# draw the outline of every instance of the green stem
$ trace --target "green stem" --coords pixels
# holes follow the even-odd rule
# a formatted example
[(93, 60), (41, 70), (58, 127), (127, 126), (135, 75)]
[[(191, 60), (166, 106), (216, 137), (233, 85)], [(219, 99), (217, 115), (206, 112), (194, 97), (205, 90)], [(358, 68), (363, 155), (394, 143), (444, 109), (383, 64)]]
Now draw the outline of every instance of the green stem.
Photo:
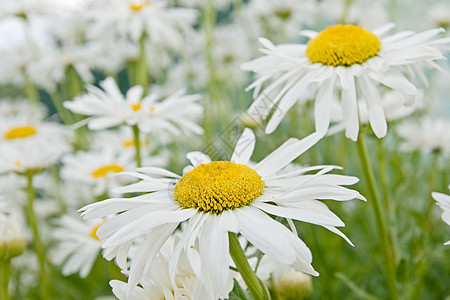
[(50, 92), (50, 97), (52, 101), (52, 102), (56, 109), (60, 117), (64, 124), (71, 124), (73, 123), (72, 116), (73, 116), (68, 110), (63, 107), (61, 97), (57, 90)]
[(371, 205), (375, 215), (376, 224), (380, 240), (383, 253), (386, 276), (387, 283), (390, 295), (390, 299), (398, 299), (398, 296), (396, 284), (395, 255), (392, 236), (388, 228), (385, 217), (385, 213), (384, 213), (381, 200), (378, 193), (378, 188), (376, 184), (375, 177), (364, 138), (364, 134), (360, 130), (357, 143), (358, 152), (364, 175), (368, 183), (368, 187), (370, 192), (370, 198), (368, 201)]
[(431, 213), (433, 208), (434, 207), (436, 202), (435, 201), (432, 197), (432, 193), (434, 190), (435, 183), (438, 171), (438, 161), (439, 153), (435, 151), (430, 154), (432, 155), (431, 162), (431, 166), (429, 170), (429, 175), (428, 188), (426, 197), (428, 198), (428, 202), (425, 214), (426, 218), (425, 219), (426, 224), (425, 229), (429, 232), (427, 233), (432, 234), (432, 227), (433, 217)]
[(142, 165), (141, 160), (140, 141), (140, 136), (139, 129), (137, 125), (133, 125), (132, 127), (134, 139), (135, 151), (135, 158), (137, 167), (141, 167)]
[(75, 97), (79, 95), (82, 90), (82, 85), (80, 77), (77, 72), (73, 66), (68, 66), (67, 71), (67, 77), (68, 89), (69, 95), (67, 95), (69, 99), (73, 99)]
[(234, 233), (230, 232), (228, 233), (229, 239), (229, 244), (230, 254), (236, 266), (244, 281), (247, 285), (251, 293), (255, 299), (262, 300), (270, 299), (270, 295), (269, 295), (267, 290), (250, 266), (242, 248), (241, 247), (237, 235)]
[(386, 160), (384, 154), (383, 139), (379, 139), (378, 141), (377, 139), (377, 155), (379, 167), (379, 172), (381, 188), (382, 188), (383, 200), (383, 204), (388, 214), (389, 218), (390, 220), (392, 216), (390, 206), (390, 201), (389, 192), (390, 190), (388, 186), (387, 173), (387, 169)]
[(40, 103), (40, 98), (38, 90), (34, 84), (32, 83), (27, 75), (24, 75), (25, 92), (27, 97), (30, 101), (31, 103), (36, 105)]
[(38, 258), (40, 271), (40, 290), (42, 299), (49, 299), (47, 296), (47, 275), (45, 265), (46, 260), (45, 257), (45, 250), (38, 230), (37, 221), (34, 211), (33, 205), (35, 197), (35, 191), (33, 185), (33, 175), (27, 175), (27, 182), (28, 196), (27, 215), (29, 224), (31, 228), (33, 239), (33, 246), (35, 251)]
[(139, 42), (139, 55), (136, 66), (135, 71), (136, 73), (135, 78), (136, 82), (135, 83), (142, 86), (143, 88), (143, 95), (146, 95), (148, 90), (149, 78), (147, 67), (146, 51), (145, 46), (146, 36), (147, 35), (143, 34), (140, 39)]
[(0, 261), (0, 300), (8, 300), (10, 299), (8, 289), (9, 284), (9, 280), (11, 273), (11, 263), (10, 259), (8, 259)]

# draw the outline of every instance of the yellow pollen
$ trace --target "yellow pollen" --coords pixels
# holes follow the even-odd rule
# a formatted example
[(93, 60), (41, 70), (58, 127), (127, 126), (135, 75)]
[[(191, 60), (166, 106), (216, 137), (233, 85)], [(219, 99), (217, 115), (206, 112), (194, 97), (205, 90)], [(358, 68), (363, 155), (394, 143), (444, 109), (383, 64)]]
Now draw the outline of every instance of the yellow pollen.
[(358, 26), (352, 25), (334, 25), (322, 31), (314, 38), (308, 42), (306, 52), (307, 57), (314, 63), (321, 63), (325, 65), (340, 66), (349, 66), (355, 64), (360, 64), (372, 57), (377, 55), (381, 47), (381, 43), (378, 37), (370, 31)]
[(141, 104), (139, 101), (138, 103), (132, 104), (131, 105), (131, 109), (132, 107), (133, 111), (137, 111), (141, 109)]
[(37, 131), (34, 126), (28, 125), (24, 126), (22, 126), (13, 128), (8, 131), (5, 133), (5, 137), (6, 139), (10, 139), (25, 138), (36, 134), (38, 132)]
[(261, 177), (256, 171), (245, 165), (224, 161), (214, 161), (210, 163), (199, 165), (185, 175), (179, 180), (174, 189), (175, 200), (184, 208), (196, 208), (202, 211), (218, 214), (225, 210), (238, 208), (249, 204), (256, 198), (262, 194), (265, 185)]
[(112, 165), (107, 165), (99, 168), (92, 172), (92, 176), (96, 178), (105, 177), (110, 173), (118, 173), (123, 171), (124, 170), (122, 166), (111, 164)]
[(21, 165), (20, 161), (16, 160), (15, 159), (14, 163), (16, 166), (17, 167), (21, 167)]
[(130, 4), (130, 9), (136, 12), (141, 10), (141, 9), (150, 5), (150, 2), (143, 2), (138, 4), (136, 3)]
[(153, 104), (150, 108), (150, 113), (153, 114), (155, 110), (155, 106)]
[(91, 237), (96, 240), (100, 240), (99, 239), (96, 233), (97, 233), (97, 231), (101, 225), (102, 225), (106, 222), (104, 221), (102, 222), (101, 222), (96, 226), (94, 227), (90, 233), (90, 237)]

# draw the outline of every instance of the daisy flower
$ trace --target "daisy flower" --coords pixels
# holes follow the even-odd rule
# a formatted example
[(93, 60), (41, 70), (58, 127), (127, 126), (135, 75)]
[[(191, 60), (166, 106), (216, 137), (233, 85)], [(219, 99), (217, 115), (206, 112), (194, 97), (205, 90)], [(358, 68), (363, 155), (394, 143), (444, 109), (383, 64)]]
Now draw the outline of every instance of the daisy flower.
[(66, 181), (72, 181), (86, 184), (92, 186), (94, 195), (99, 196), (105, 193), (110, 193), (113, 187), (117, 187), (124, 178), (119, 176), (111, 177), (107, 175), (134, 169), (136, 166), (134, 160), (133, 152), (127, 151), (119, 151), (121, 150), (108, 147), (104, 148), (87, 152), (82, 151), (64, 156), (62, 160), (63, 165), (61, 171), (61, 177)]
[(405, 151), (420, 151), (425, 153), (429, 153), (435, 151), (439, 151), (445, 154), (450, 154), (450, 120), (447, 118), (426, 117), (418, 121), (420, 122), (414, 121), (404, 122), (398, 125), (397, 129), (397, 133), (402, 140), (399, 148)]
[[(341, 101), (342, 109), (345, 113), (345, 135), (353, 140), (357, 140), (359, 128), (357, 90), (360, 91), (368, 109), (369, 121), (375, 135), (380, 138), (385, 136), (387, 129), (385, 114), (380, 98), (378, 86), (382, 85), (398, 91), (411, 98), (417, 93), (417, 89), (407, 78), (405, 73), (416, 73), (421, 78), (425, 78), (421, 65), (439, 68), (433, 60), (445, 59), (438, 47), (450, 43), (450, 38), (434, 38), (444, 29), (434, 29), (418, 33), (406, 31), (390, 35), (386, 33), (394, 27), (391, 23), (371, 31), (355, 25), (339, 25), (331, 26), (320, 32), (302, 31), (302, 34), (312, 39), (306, 44), (288, 44), (276, 46), (266, 39), (259, 39), (265, 49), (260, 50), (266, 55), (244, 64), (242, 68), (255, 72), (258, 77), (247, 89), (254, 89), (253, 95), (255, 99), (249, 109), (249, 113), (266, 118), (276, 105), (276, 109), (266, 127), (266, 133), (273, 132), (289, 109), (298, 101), (303, 102), (310, 98), (315, 98), (315, 122), (317, 131), (324, 134), (328, 129), (331, 117), (331, 107), (330, 102), (335, 91), (341, 92)], [(270, 82), (267, 86), (263, 87), (266, 82)]]
[[(155, 257), (151, 268), (146, 271), (140, 281), (140, 286), (131, 286), (127, 283), (116, 280), (112, 280), (109, 284), (113, 287), (113, 292), (118, 299), (136, 300), (143, 299), (166, 299), (170, 300), (209, 299), (214, 300), (218, 299), (213, 290), (207, 290), (203, 284), (197, 278), (188, 261), (185, 251), (180, 252), (180, 260), (176, 272), (175, 285), (172, 285), (169, 273), (170, 269), (169, 265), (170, 257), (174, 254), (174, 250), (176, 245), (175, 241), (180, 239), (180, 232), (177, 232), (175, 235), (171, 236), (161, 250)], [(231, 279), (229, 284), (232, 285)], [(127, 293), (131, 290), (130, 294)]]
[[(437, 205), (442, 208), (443, 212), (441, 217), (443, 221), (449, 225), (450, 225), (450, 195), (447, 195), (442, 193), (432, 192), (432, 197), (437, 201)], [(443, 244), (446, 245), (450, 245), (450, 240)]]
[(96, 234), (97, 229), (105, 221), (101, 220), (83, 220), (67, 215), (63, 215), (57, 222), (58, 228), (54, 229), (51, 234), (57, 245), (52, 251), (51, 258), (56, 265), (62, 265), (62, 275), (67, 276), (78, 272), (82, 279), (87, 277), (91, 270), (101, 250), (101, 244)]
[(130, 39), (136, 43), (145, 34), (150, 40), (151, 44), (176, 49), (183, 44), (183, 34), (192, 30), (192, 27), (196, 21), (197, 17), (196, 11), (192, 9), (175, 7), (168, 7), (167, 1), (125, 0), (116, 0), (114, 1), (105, 0), (101, 1), (93, 1), (89, 8), (89, 16), (93, 23), (87, 31), (88, 39), (95, 40), (114, 40), (118, 38)]
[(17, 205), (7, 202), (2, 198), (0, 198), (0, 261), (7, 260), (24, 252), (26, 245), (25, 225), (25, 221), (22, 214), (20, 209)]
[[(309, 249), (297, 234), (272, 218), (268, 214), (288, 219), (293, 229), (292, 219), (320, 225), (331, 231), (344, 236), (336, 227), (344, 226), (343, 222), (319, 200), (328, 199), (344, 201), (356, 198), (364, 199), (358, 192), (341, 186), (355, 184), (359, 178), (327, 174), (335, 166), (317, 166), (279, 175), (279, 171), (317, 142), (321, 136), (315, 133), (301, 140), (293, 138), (289, 140), (253, 167), (248, 166), (255, 144), (255, 136), (251, 130), (245, 129), (238, 142), (230, 161), (213, 161), (204, 153), (192, 152), (187, 155), (192, 165), (185, 168), (186, 173), (182, 176), (157, 168), (142, 168), (128, 174), (143, 180), (116, 190), (123, 193), (140, 192), (145, 194), (132, 198), (110, 199), (89, 205), (81, 209), (84, 218), (95, 218), (117, 214), (100, 227), (97, 233), (105, 248), (120, 248), (122, 255), (135, 239), (144, 238), (131, 262), (129, 281), (130, 286), (135, 286), (139, 281), (145, 269), (149, 267), (159, 249), (169, 238), (181, 222), (186, 222), (186, 228), (176, 246), (169, 262), (170, 280), (174, 281), (176, 267), (182, 250), (186, 251), (187, 258), (197, 277), (207, 286), (216, 291), (219, 298), (226, 298), (231, 288), (228, 284), (230, 275), (229, 269), (230, 261), (228, 232), (239, 233), (253, 245), (279, 262), (312, 275), (319, 275), (312, 266), (312, 255)], [(314, 175), (304, 174), (318, 170)]]
[(138, 85), (130, 88), (124, 97), (121, 92), (115, 81), (110, 77), (99, 83), (103, 90), (91, 85), (87, 86), (88, 94), (76, 98), (72, 101), (63, 102), (65, 107), (75, 113), (92, 116), (93, 117), (87, 119), (89, 129), (94, 130), (99, 130), (124, 124), (132, 126), (137, 125), (140, 130), (147, 133), (154, 130), (161, 130), (175, 134), (183, 133), (188, 134), (193, 133), (200, 134), (203, 132), (197, 121), (202, 114), (203, 110), (201, 105), (197, 103), (200, 99), (200, 95), (184, 95), (184, 91), (180, 91), (163, 100), (159, 100), (158, 94), (152, 93), (141, 99), (143, 95), (143, 87)]

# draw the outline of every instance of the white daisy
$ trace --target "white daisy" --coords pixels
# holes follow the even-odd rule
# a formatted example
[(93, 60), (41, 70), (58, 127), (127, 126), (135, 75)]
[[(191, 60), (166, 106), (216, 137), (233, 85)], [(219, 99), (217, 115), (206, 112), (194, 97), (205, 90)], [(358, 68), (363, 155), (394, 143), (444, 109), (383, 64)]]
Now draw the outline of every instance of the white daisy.
[(101, 1), (93, 1), (88, 13), (93, 24), (87, 31), (88, 39), (109, 40), (114, 40), (118, 38), (130, 39), (136, 43), (144, 34), (148, 37), (152, 44), (175, 49), (183, 44), (183, 34), (192, 30), (192, 26), (196, 22), (197, 16), (196, 11), (191, 9), (185, 8), (168, 7), (167, 1), (155, 0), (157, 1), (133, 0), (116, 0), (114, 1), (105, 0)]
[[(116, 280), (109, 282), (113, 288), (113, 293), (120, 299), (136, 300), (143, 299), (152, 299), (185, 300), (193, 299), (204, 300), (210, 299), (213, 300), (219, 299), (211, 289), (209, 292), (196, 276), (188, 261), (185, 251), (181, 251), (180, 260), (177, 267), (175, 281), (175, 285), (172, 284), (170, 278), (170, 268), (169, 264), (170, 258), (173, 254), (176, 245), (175, 241), (178, 241), (181, 233), (177, 232), (175, 235), (171, 236), (161, 250), (155, 257), (151, 268), (146, 271), (140, 281), (140, 286), (131, 286), (127, 283)], [(232, 286), (232, 280), (228, 283)]]
[[(145, 269), (150, 266), (155, 255), (181, 222), (187, 221), (186, 228), (169, 261), (170, 275), (173, 282), (180, 254), (184, 250), (195, 273), (204, 284), (217, 292), (218, 297), (226, 298), (230, 290), (228, 285), (230, 260), (228, 232), (240, 233), (256, 247), (279, 262), (312, 275), (318, 275), (311, 265), (313, 254), (295, 232), (271, 218), (268, 214), (287, 218), (289, 223), (294, 219), (320, 225), (342, 236), (344, 235), (336, 228), (345, 224), (319, 200), (328, 199), (344, 201), (356, 198), (364, 199), (358, 192), (340, 186), (356, 183), (359, 178), (327, 174), (335, 166), (320, 166), (305, 168), (296, 172), (280, 175), (276, 173), (313, 145), (321, 138), (316, 132), (302, 140), (290, 139), (252, 168), (247, 165), (255, 147), (255, 135), (247, 128), (240, 138), (230, 161), (213, 161), (206, 155), (200, 152), (192, 152), (187, 155), (192, 164), (182, 177), (163, 169), (155, 168), (142, 168), (128, 174), (143, 180), (127, 187), (119, 188), (117, 192), (145, 192), (140, 197), (109, 199), (82, 208), (84, 218), (95, 218), (119, 213), (100, 227), (98, 234), (105, 248), (120, 248), (123, 256), (130, 244), (137, 238), (144, 238), (131, 262), (129, 283), (132, 287), (138, 283)], [(320, 170), (312, 176), (304, 173), (316, 170)]]
[[(259, 39), (265, 48), (261, 50), (266, 55), (242, 65), (244, 69), (254, 71), (258, 77), (247, 89), (254, 89), (255, 100), (249, 109), (249, 113), (267, 118), (272, 109), (277, 105), (276, 109), (266, 127), (267, 134), (273, 132), (289, 109), (298, 101), (305, 101), (311, 97), (315, 97), (315, 115), (316, 131), (325, 134), (329, 126), (331, 115), (330, 101), (335, 90), (342, 91), (341, 104), (345, 113), (346, 136), (356, 141), (359, 129), (357, 95), (358, 88), (368, 108), (370, 124), (376, 136), (380, 138), (386, 134), (387, 125), (378, 90), (380, 84), (398, 91), (410, 97), (417, 93), (417, 89), (406, 77), (404, 73), (417, 73), (421, 78), (425, 78), (421, 65), (439, 68), (433, 61), (444, 58), (438, 46), (450, 43), (450, 38), (434, 38), (444, 29), (434, 29), (419, 33), (409, 31), (401, 32), (391, 35), (386, 34), (394, 25), (389, 24), (371, 31), (355, 25), (337, 25), (329, 27), (322, 32), (303, 31), (302, 34), (312, 39), (306, 44), (288, 44), (276, 46), (266, 39)], [(264, 83), (272, 82), (263, 88)]]
[(129, 151), (124, 152), (110, 147), (105, 147), (100, 149), (92, 150), (88, 152), (80, 151), (73, 154), (69, 154), (63, 157), (62, 161), (63, 165), (61, 169), (61, 177), (66, 181), (72, 181), (86, 184), (92, 187), (94, 195), (99, 196), (105, 193), (109, 194), (112, 188), (116, 187), (122, 183), (129, 182), (128, 179), (121, 176), (107, 176), (110, 174), (118, 173), (131, 170), (135, 168), (134, 153)]
[(81, 278), (85, 278), (90, 272), (101, 250), (101, 244), (96, 234), (97, 229), (105, 221), (101, 220), (83, 220), (67, 215), (63, 215), (57, 222), (58, 228), (54, 229), (51, 234), (53, 239), (57, 242), (57, 246), (51, 250), (52, 255), (50, 256), (56, 265), (62, 265), (62, 275), (67, 276), (78, 272)]
[(7, 260), (24, 252), (26, 246), (25, 221), (21, 212), (21, 208), (10, 201), (4, 201), (3, 196), (0, 200), (0, 261)]
[(45, 106), (38, 104), (31, 105), (29, 100), (25, 98), (17, 97), (15, 98), (6, 98), (0, 99), (0, 119), (12, 118), (28, 116), (36, 120), (43, 120), (47, 114), (47, 110)]
[(202, 106), (197, 102), (201, 99), (199, 95), (184, 95), (184, 91), (180, 91), (163, 100), (159, 100), (158, 94), (152, 93), (141, 99), (143, 95), (143, 88), (138, 85), (129, 89), (124, 97), (115, 82), (112, 78), (108, 78), (99, 83), (103, 90), (91, 85), (87, 87), (89, 93), (83, 96), (78, 97), (71, 101), (64, 102), (64, 106), (75, 113), (92, 116), (87, 120), (89, 129), (98, 130), (124, 124), (129, 125), (137, 125), (140, 130), (147, 133), (156, 130), (160, 130), (174, 134), (183, 133), (187, 135), (191, 133), (200, 134), (204, 132), (197, 122), (203, 111)]
[(399, 124), (397, 128), (397, 133), (402, 140), (399, 148), (404, 151), (420, 151), (425, 153), (429, 153), (435, 151), (440, 151), (446, 155), (450, 155), (450, 120), (447, 118), (438, 118), (429, 116), (418, 121), (410, 121)]
[[(449, 225), (450, 225), (450, 195), (448, 195), (441, 193), (433, 192), (432, 194), (433, 198), (437, 201), (437, 205), (442, 208), (443, 212), (441, 217), (443, 221)], [(450, 240), (445, 243), (445, 245), (450, 245)]]

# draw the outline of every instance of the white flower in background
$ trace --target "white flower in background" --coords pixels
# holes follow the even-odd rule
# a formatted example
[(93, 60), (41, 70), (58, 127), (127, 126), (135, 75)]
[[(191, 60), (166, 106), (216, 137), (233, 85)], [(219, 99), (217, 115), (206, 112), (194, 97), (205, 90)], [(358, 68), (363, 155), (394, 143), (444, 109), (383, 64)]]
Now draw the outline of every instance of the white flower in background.
[(429, 11), (429, 15), (435, 26), (448, 27), (450, 26), (450, 5), (447, 1), (447, 3), (442, 2), (437, 4), (433, 5)]
[(58, 143), (57, 142), (53, 143), (54, 140), (47, 140), (42, 139), (38, 140), (24, 141), (20, 143), (7, 143), (9, 144), (2, 143), (0, 146), (0, 172), (12, 172), (20, 174), (33, 174), (38, 173), (47, 167), (56, 163), (62, 155), (70, 151), (71, 149), (70, 145), (62, 140)]
[(425, 153), (429, 153), (435, 151), (440, 151), (447, 155), (450, 155), (450, 120), (447, 118), (440, 118), (426, 117), (419, 121), (411, 121), (400, 123), (396, 129), (399, 136), (403, 141), (400, 146), (400, 149), (407, 151), (420, 151)]
[(4, 98), (0, 99), (0, 119), (13, 118), (22, 117), (27, 118), (27, 117), (31, 118), (35, 120), (44, 120), (48, 113), (46, 108), (44, 105), (38, 104), (35, 105), (30, 103), (30, 101), (25, 98), (19, 97), (13, 98)]
[(214, 33), (214, 41), (213, 54), (215, 62), (214, 67), (217, 74), (222, 78), (229, 81), (232, 80), (237, 83), (245, 82), (247, 78), (247, 74), (239, 68), (240, 65), (251, 58), (250, 46), (248, 40), (242, 27), (234, 25), (216, 26)]
[(4, 201), (3, 196), (0, 199), (0, 261), (8, 260), (15, 256), (19, 255), (25, 251), (26, 244), (25, 225), (25, 221), (22, 214), (20, 206), (15, 205), (10, 201)]
[(90, 272), (101, 250), (101, 244), (96, 234), (97, 229), (105, 220), (82, 220), (68, 215), (64, 215), (57, 220), (58, 227), (54, 229), (51, 234), (53, 239), (57, 242), (57, 246), (51, 250), (51, 257), (53, 262), (57, 265), (62, 265), (62, 275), (67, 276), (78, 272), (81, 278), (85, 278)]
[[(417, 94), (413, 103), (409, 103), (410, 101), (406, 95), (394, 90), (388, 90), (380, 97), (385, 114), (386, 120), (388, 123), (396, 121), (406, 117), (425, 107), (422, 90)], [(344, 117), (345, 113), (337, 98), (334, 98), (332, 104), (332, 110), (331, 121), (339, 124), (332, 126), (328, 133), (331, 134), (345, 130)], [(361, 125), (369, 125), (369, 115), (366, 103), (363, 101), (358, 101), (358, 109), (359, 121)]]
[(9, 202), (16, 205), (22, 205), (26, 202), (27, 196), (25, 192), (26, 180), (21, 176), (14, 174), (2, 174), (0, 177), (0, 189), (1, 201), (5, 202)]
[(355, 25), (337, 25), (329, 27), (321, 32), (303, 31), (302, 34), (312, 38), (307, 44), (287, 44), (276, 46), (266, 39), (259, 39), (265, 48), (261, 50), (266, 55), (244, 64), (242, 68), (255, 72), (258, 77), (247, 89), (254, 89), (253, 95), (255, 99), (249, 109), (250, 114), (260, 115), (266, 119), (275, 105), (276, 109), (266, 127), (266, 133), (273, 132), (289, 109), (297, 102), (305, 102), (308, 98), (315, 97), (315, 116), (316, 130), (323, 134), (327, 132), (331, 118), (331, 104), (333, 94), (337, 89), (341, 94), (341, 102), (344, 118), (346, 136), (356, 141), (358, 136), (359, 129), (357, 88), (368, 107), (369, 122), (376, 136), (380, 138), (385, 136), (387, 129), (385, 115), (378, 89), (380, 84), (400, 92), (411, 98), (417, 93), (417, 89), (406, 77), (405, 73), (416, 73), (420, 78), (425, 79), (421, 66), (439, 67), (433, 61), (444, 57), (438, 47), (450, 43), (450, 38), (435, 38), (444, 29), (434, 29), (418, 33), (408, 31), (387, 35), (387, 32), (393, 28), (392, 23), (371, 31)]
[(0, 3), (0, 19), (13, 16), (24, 18), (34, 17), (32, 16), (36, 15), (47, 15), (52, 12), (50, 4), (50, 1), (46, 0), (18, 0), (14, 1), (2, 0)]
[[(437, 201), (437, 205), (443, 210), (442, 215), (441, 217), (443, 221), (449, 225), (450, 225), (450, 195), (448, 195), (441, 193), (433, 192), (432, 194), (433, 198)], [(450, 245), (450, 240), (445, 243), (445, 245)]]
[(110, 194), (112, 188), (116, 187), (122, 183), (129, 182), (129, 177), (125, 178), (122, 176), (108, 176), (108, 175), (122, 172), (132, 170), (136, 167), (134, 160), (134, 153), (108, 147), (99, 149), (95, 149), (88, 152), (80, 151), (73, 154), (68, 154), (62, 158), (63, 165), (61, 171), (61, 177), (66, 181), (72, 181), (86, 184), (92, 187), (94, 195), (99, 196), (106, 193)]
[(192, 30), (192, 27), (196, 21), (197, 17), (196, 11), (188, 8), (172, 7), (168, 7), (167, 1), (155, 0), (157, 1), (133, 0), (115, 0), (111, 1), (104, 0), (100, 1), (93, 1), (92, 5), (88, 7), (88, 13), (93, 24), (88, 29), (87, 34), (90, 40), (114, 40), (118, 38), (130, 39), (136, 43), (144, 34), (148, 37), (152, 44), (175, 49), (183, 44), (183, 35)]
[(113, 78), (109, 77), (99, 83), (101, 89), (92, 85), (87, 85), (88, 94), (77, 97), (72, 101), (66, 101), (62, 104), (72, 112), (93, 117), (88, 120), (88, 127), (92, 130), (99, 130), (124, 124), (131, 125), (136, 125), (143, 114), (141, 99), (143, 95), (143, 87), (138, 85), (131, 87), (124, 96)]
[[(316, 166), (281, 175), (276, 173), (313, 145), (321, 138), (316, 132), (302, 140), (291, 138), (252, 168), (247, 165), (255, 147), (255, 135), (247, 128), (238, 141), (230, 161), (211, 161), (207, 155), (200, 152), (192, 152), (187, 155), (192, 164), (182, 177), (163, 169), (155, 168), (142, 168), (128, 174), (143, 180), (116, 190), (123, 193), (134, 192), (146, 193), (138, 197), (111, 199), (89, 205), (81, 209), (85, 218), (96, 218), (119, 213), (100, 227), (97, 233), (105, 248), (120, 248), (124, 251), (135, 239), (144, 237), (145, 241), (139, 245), (131, 263), (129, 281), (130, 286), (135, 286), (139, 281), (146, 267), (151, 266), (153, 258), (181, 222), (187, 222), (186, 228), (169, 261), (171, 270), (177, 266), (181, 249), (185, 251), (191, 266), (199, 280), (218, 293), (216, 298), (226, 298), (231, 288), (228, 284), (230, 277), (229, 267), (230, 263), (228, 232), (240, 233), (256, 247), (279, 262), (312, 275), (318, 275), (311, 265), (313, 254), (295, 232), (271, 218), (268, 214), (290, 219), (294, 219), (320, 225), (333, 232), (344, 236), (336, 227), (344, 226), (343, 222), (319, 200), (328, 199), (344, 201), (356, 198), (365, 199), (358, 192), (341, 186), (355, 184), (359, 178), (327, 174), (334, 166)], [(314, 175), (304, 174), (318, 170)], [(172, 280), (176, 274), (169, 272)]]
[[(110, 282), (114, 293), (118, 299), (136, 300), (145, 299), (161, 299), (184, 300), (196, 299), (200, 300), (217, 299), (213, 290), (207, 290), (196, 276), (187, 258), (185, 251), (181, 251), (180, 260), (176, 268), (175, 281), (173, 285), (170, 278), (170, 272), (171, 268), (169, 262), (171, 257), (174, 253), (176, 243), (180, 238), (181, 233), (177, 232), (169, 238), (160, 251), (155, 257), (151, 267), (144, 273), (140, 282), (140, 286), (131, 286), (130, 284), (116, 280)], [(127, 296), (128, 291), (132, 292)], [(231, 280), (228, 284), (232, 285)]]
[(369, 0), (361, 0), (352, 2), (348, 7), (346, 12), (346, 2), (329, 0), (322, 0), (317, 4), (316, 9), (322, 19), (326, 21), (327, 24), (335, 24), (341, 22), (344, 16), (347, 24), (352, 24), (367, 28), (375, 28), (389, 22), (389, 12), (387, 8), (388, 4), (386, 0), (371, 1)]
[(31, 21), (26, 21), (20, 18), (0, 20), (0, 66), (0, 83), (14, 84), (19, 85), (23, 84), (28, 74), (28, 70), (29, 64), (35, 60), (38, 55), (54, 42), (53, 38), (45, 30), (45, 26), (37, 22)]
[(7, 117), (0, 119), (0, 140), (1, 144), (19, 144), (24, 142), (45, 141), (57, 144), (67, 144), (71, 137), (71, 133), (67, 128), (60, 124), (52, 122), (41, 121), (39, 113), (34, 115), (28, 114), (25, 110), (25, 114), (11, 117)]
[(244, 8), (243, 14), (246, 18), (246, 20), (250, 26), (249, 34), (254, 38), (265, 36), (278, 40), (286, 42), (298, 39), (298, 33), (302, 26), (307, 25), (308, 27), (313, 25), (317, 3), (313, 1), (302, 1), (290, 0), (282, 1), (260, 0), (251, 0)]
[(142, 99), (143, 88), (139, 85), (132, 87), (127, 91), (126, 96), (123, 96), (115, 81), (110, 77), (99, 83), (103, 89), (92, 86), (87, 87), (89, 93), (85, 95), (75, 98), (74, 101), (68, 101), (64, 102), (64, 106), (73, 112), (85, 115), (93, 116), (87, 120), (89, 128), (93, 130), (99, 130), (124, 124), (129, 125), (138, 125), (140, 130), (147, 133), (153, 131), (161, 131), (177, 134), (183, 133), (187, 135), (191, 133), (201, 134), (203, 130), (197, 123), (198, 119), (202, 116), (203, 108), (198, 102), (200, 99), (200, 95), (184, 95), (184, 91), (180, 91), (172, 95), (165, 99), (160, 100), (157, 94), (151, 93)]

